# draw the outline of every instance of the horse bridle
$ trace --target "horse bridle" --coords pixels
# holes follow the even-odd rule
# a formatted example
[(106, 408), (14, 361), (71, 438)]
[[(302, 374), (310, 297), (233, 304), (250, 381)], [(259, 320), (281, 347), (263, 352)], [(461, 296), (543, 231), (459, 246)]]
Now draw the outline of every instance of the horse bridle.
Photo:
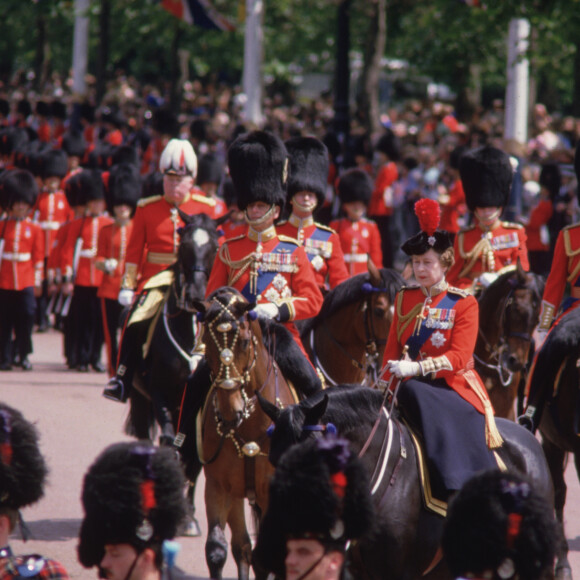
[[(508, 338), (518, 338), (525, 341), (531, 342), (532, 338), (531, 333), (514, 332), (510, 332), (509, 328), (505, 328), (506, 332), (501, 332), (499, 343), (493, 347), (479, 326), (478, 334), (482, 339), (484, 343), (486, 352), (489, 352), (489, 358), (496, 363), (494, 364), (485, 361), (474, 353), (473, 357), (483, 367), (497, 374), (503, 387), (508, 387), (512, 380), (514, 372), (504, 367), (501, 358), (505, 350), (509, 349)], [(513, 295), (516, 289), (521, 289), (512, 284), (512, 288), (502, 303), (499, 324), (499, 328), (504, 329), (505, 321), (507, 320), (507, 313), (513, 302)]]
[[(175, 282), (173, 285), (173, 289), (176, 301), (176, 304), (179, 309), (189, 311), (186, 305), (185, 293), (186, 289), (186, 285), (185, 274), (180, 271), (179, 274), (179, 281), (176, 276)], [(210, 273), (208, 269), (203, 266), (196, 265), (188, 269), (193, 273), (199, 272), (204, 274), (208, 280)], [(179, 285), (179, 292), (177, 286), (177, 285)]]

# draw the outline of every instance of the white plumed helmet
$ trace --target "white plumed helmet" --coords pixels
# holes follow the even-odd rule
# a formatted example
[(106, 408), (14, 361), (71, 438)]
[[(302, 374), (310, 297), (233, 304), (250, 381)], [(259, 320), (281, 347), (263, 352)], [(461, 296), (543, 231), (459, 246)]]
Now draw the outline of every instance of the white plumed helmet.
[(161, 155), (159, 164), (160, 172), (164, 174), (183, 175), (190, 175), (195, 178), (197, 171), (197, 157), (191, 144), (188, 140), (182, 139), (171, 139), (166, 146)]

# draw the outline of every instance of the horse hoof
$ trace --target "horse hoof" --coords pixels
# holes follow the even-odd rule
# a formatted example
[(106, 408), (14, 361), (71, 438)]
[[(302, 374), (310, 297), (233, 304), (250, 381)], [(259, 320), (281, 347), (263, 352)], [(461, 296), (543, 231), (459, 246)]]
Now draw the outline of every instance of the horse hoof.
[(202, 534), (201, 529), (198, 522), (195, 518), (191, 518), (193, 519), (188, 520), (181, 535), (185, 537), (200, 537)]

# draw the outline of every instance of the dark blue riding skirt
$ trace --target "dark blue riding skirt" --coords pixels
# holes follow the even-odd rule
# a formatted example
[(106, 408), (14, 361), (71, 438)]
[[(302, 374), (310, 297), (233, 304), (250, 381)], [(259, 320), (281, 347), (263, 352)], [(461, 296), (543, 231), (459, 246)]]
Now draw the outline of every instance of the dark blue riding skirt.
[(401, 384), (397, 398), (401, 413), (422, 436), (429, 467), (432, 491), (441, 499), (451, 491), (459, 490), (465, 482), (479, 472), (498, 467), (493, 454), (487, 447), (485, 437), (485, 417), (441, 379), (433, 381), (410, 379)]

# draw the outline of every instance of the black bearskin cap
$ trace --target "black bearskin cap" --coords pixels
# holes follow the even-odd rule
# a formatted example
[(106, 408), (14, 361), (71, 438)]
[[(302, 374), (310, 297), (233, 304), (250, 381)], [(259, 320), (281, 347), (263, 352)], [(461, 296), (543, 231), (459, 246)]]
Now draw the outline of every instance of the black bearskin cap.
[(146, 198), (156, 196), (164, 196), (163, 175), (159, 172), (152, 172), (146, 176), (142, 183), (142, 193), (141, 198)]
[(105, 197), (102, 175), (99, 170), (88, 169), (84, 169), (69, 178), (66, 182), (65, 187), (65, 194), (71, 206), (85, 205), (89, 201), (104, 199)]
[(329, 171), (328, 149), (321, 141), (313, 137), (295, 137), (285, 142), (290, 159), (290, 166), (287, 190), (287, 198), (289, 202), (296, 193), (304, 191), (315, 193), (318, 201), (318, 207), (321, 207), (324, 201)]
[(23, 117), (27, 117), (32, 114), (32, 109), (31, 105), (29, 101), (25, 99), (23, 99), (17, 102), (17, 112), (23, 116)]
[(222, 184), (221, 195), (227, 207), (231, 206), (238, 203), (236, 190), (230, 178), (226, 177)]
[[(471, 573), (478, 577), (486, 571), (491, 571), (494, 578), (509, 578), (516, 577), (534, 580), (551, 576), (548, 572), (552, 572), (560, 535), (553, 512), (547, 500), (535, 491), (532, 483), (519, 474), (491, 471), (477, 476), (468, 481), (450, 505), (443, 535), (442, 546), (447, 564), (454, 578), (466, 576)], [(498, 568), (504, 573), (498, 575)]]
[(554, 163), (547, 163), (542, 165), (542, 167), (539, 178), (539, 184), (547, 189), (550, 194), (550, 199), (554, 200), (560, 191), (561, 183), (561, 172), (558, 164)]
[(85, 475), (82, 493), (82, 500), (85, 516), (81, 526), (78, 550), (79, 561), (86, 569), (100, 564), (104, 554), (104, 546), (108, 544), (127, 543), (135, 547), (139, 553), (148, 546), (157, 544), (174, 537), (187, 512), (184, 490), (185, 480), (182, 469), (174, 453), (170, 449), (153, 447), (148, 441), (118, 443), (110, 446), (98, 457)]
[(129, 164), (135, 167), (139, 167), (139, 156), (137, 151), (135, 147), (128, 145), (122, 145), (116, 147), (112, 150), (112, 154), (111, 165), (113, 166), (119, 164)]
[(263, 202), (281, 207), (285, 206), (288, 171), (288, 154), (282, 141), (274, 134), (264, 131), (254, 131), (240, 135), (231, 145), (228, 151), (228, 163), (230, 174), (238, 195), (238, 206), (244, 211), (251, 202)]
[(470, 211), (474, 211), (476, 207), (505, 207), (508, 202), (513, 175), (513, 169), (508, 155), (499, 149), (486, 145), (463, 154), (459, 168), (467, 204)]
[(180, 126), (178, 120), (174, 114), (169, 109), (156, 109), (152, 115), (152, 128), (161, 135), (166, 135), (172, 138), (178, 138), (179, 136)]
[(10, 112), (10, 106), (9, 101), (3, 98), (0, 98), (0, 115), (7, 118)]
[(389, 129), (387, 129), (386, 133), (381, 136), (377, 142), (375, 146), (376, 150), (383, 153), (392, 161), (396, 161), (399, 159), (401, 147), (400, 142), (397, 136)]
[(61, 150), (50, 150), (43, 154), (40, 161), (41, 173), (41, 177), (45, 179), (51, 177), (57, 177), (62, 178), (67, 174), (68, 168), (68, 161), (67, 154)]
[(35, 110), (38, 115), (45, 117), (49, 117), (50, 115), (50, 108), (49, 104), (45, 101), (38, 101), (36, 104)]
[(59, 101), (53, 101), (50, 107), (51, 111), (51, 116), (57, 119), (64, 120), (67, 118), (67, 108), (66, 104)]
[(25, 130), (18, 128), (14, 128), (7, 128), (0, 131), (0, 154), (5, 155), (10, 155), (15, 151), (22, 148), (28, 141), (28, 135)]
[(113, 206), (125, 204), (134, 209), (141, 196), (141, 182), (139, 172), (135, 166), (127, 163), (119, 163), (110, 169), (107, 193), (107, 204), (111, 212)]
[(83, 157), (87, 146), (87, 144), (81, 132), (73, 130), (70, 130), (63, 135), (61, 146), (62, 150), (70, 157)]
[(36, 502), (43, 496), (43, 490), (48, 470), (38, 444), (39, 437), (36, 427), (25, 419), (19, 411), (10, 407), (4, 403), (0, 403), (0, 511), (7, 509), (17, 510)]
[(270, 571), (279, 572), (283, 569), (286, 540), (293, 538), (307, 538), (316, 539), (324, 545), (339, 550), (344, 549), (347, 540), (359, 539), (370, 532), (373, 516), (373, 510), (368, 479), (364, 468), (356, 456), (350, 451), (346, 440), (333, 437), (327, 437), (292, 446), (282, 457), (271, 481), (268, 509), (259, 530), (256, 550), (256, 559)]
[(39, 191), (37, 183), (33, 175), (30, 171), (22, 169), (14, 169), (4, 172), (0, 183), (2, 203), (4, 207), (9, 208), (16, 202), (24, 202), (31, 206), (33, 206), (38, 196)]
[(449, 156), (449, 165), (452, 169), (459, 170), (460, 163), (462, 156), (469, 151), (469, 147), (463, 145), (459, 145), (452, 150)]
[(225, 168), (224, 165), (216, 155), (212, 153), (207, 153), (199, 158), (198, 167), (198, 171), (196, 179), (196, 183), (200, 185), (206, 183), (220, 184), (224, 176), (224, 172)]
[(81, 119), (85, 120), (90, 123), (93, 123), (95, 120), (95, 107), (87, 102), (83, 102), (80, 106), (79, 113)]
[(347, 171), (340, 176), (338, 184), (338, 193), (341, 203), (347, 203), (355, 201), (361, 201), (368, 205), (372, 196), (373, 186), (372, 180), (366, 171), (354, 168)]

